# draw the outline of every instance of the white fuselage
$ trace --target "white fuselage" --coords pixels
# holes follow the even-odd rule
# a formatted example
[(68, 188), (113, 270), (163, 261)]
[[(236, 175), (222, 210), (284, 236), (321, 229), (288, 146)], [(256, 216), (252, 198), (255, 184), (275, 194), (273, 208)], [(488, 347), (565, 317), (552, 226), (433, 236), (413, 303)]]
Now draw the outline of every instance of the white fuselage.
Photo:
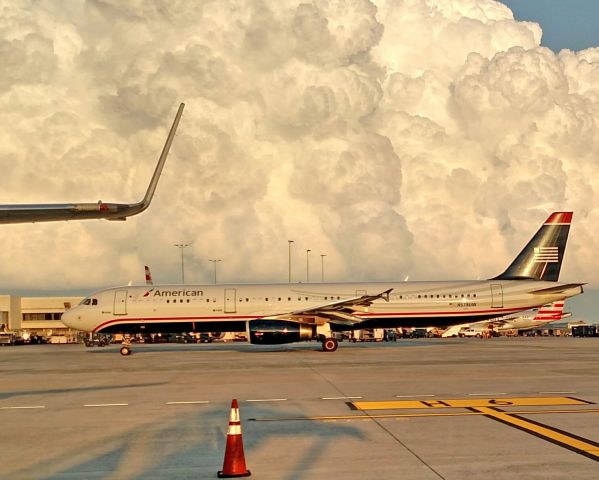
[(89, 332), (198, 331), (244, 331), (246, 321), (287, 314), (367, 294), (374, 295), (392, 288), (388, 302), (379, 298), (368, 307), (364, 307), (354, 315), (362, 320), (351, 328), (444, 326), (490, 319), (533, 308), (581, 293), (583, 288), (578, 286), (556, 292), (536, 293), (531, 292), (561, 285), (557, 283), (532, 280), (487, 280), (483, 281), (452, 281), (377, 283), (324, 283), (128, 286), (107, 289), (91, 295), (63, 315), (63, 322), (70, 327)]

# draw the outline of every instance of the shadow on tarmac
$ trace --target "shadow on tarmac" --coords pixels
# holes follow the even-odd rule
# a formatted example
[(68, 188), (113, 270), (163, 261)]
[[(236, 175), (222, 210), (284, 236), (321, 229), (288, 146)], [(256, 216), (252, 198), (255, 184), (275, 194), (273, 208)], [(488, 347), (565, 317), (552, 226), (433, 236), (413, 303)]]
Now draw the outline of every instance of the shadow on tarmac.
[[(74, 442), (71, 447), (52, 457), (39, 461), (23, 459), (23, 467), (11, 473), (12, 478), (35, 478), (53, 480), (74, 478), (101, 479), (196, 478), (215, 478), (217, 470), (221, 469), (224, 456), (230, 403), (217, 406), (185, 413), (173, 410), (168, 414), (177, 413), (173, 418), (136, 418), (141, 421), (133, 426), (128, 421), (121, 424), (119, 430), (107, 436), (100, 425), (97, 431), (90, 429), (77, 437), (82, 441)], [(273, 422), (248, 422), (244, 411), (251, 411), (251, 417), (268, 417), (285, 415), (300, 416), (307, 414), (296, 409), (283, 411), (279, 409), (247, 404), (241, 406), (242, 428), (247, 465), (250, 470), (257, 466), (252, 461), (252, 452), (262, 449), (272, 449), (272, 466), (276, 472), (278, 463), (284, 461), (284, 475), (277, 477), (289, 480), (301, 480), (309, 477), (309, 466), (324, 459), (327, 454), (327, 447), (342, 438), (365, 439), (363, 433), (351, 426), (332, 423), (311, 422), (303, 424), (301, 430), (296, 424)], [(297, 457), (293, 464), (288, 462)], [(261, 465), (263, 469), (269, 466)]]
[(165, 385), (167, 382), (154, 382), (150, 383), (143, 383), (123, 385), (96, 386), (53, 389), (44, 389), (24, 391), (0, 392), (0, 400), (5, 400), (13, 397), (30, 396), (52, 394), (73, 393), (93, 391), (114, 390), (128, 388), (133, 388), (151, 386), (156, 386)]
[[(278, 345), (255, 345), (247, 343), (233, 342), (235, 343), (201, 344), (132, 344), (132, 356), (145, 353), (188, 352), (229, 351), (248, 354), (279, 353), (303, 353), (309, 351), (321, 354), (335, 355), (335, 352), (323, 352), (319, 342), (306, 342)], [(344, 342), (339, 343), (339, 350), (356, 350), (374, 348), (399, 348), (415, 346), (431, 346), (430, 342), (419, 340), (404, 340), (396, 342), (360, 342), (356, 343)], [(120, 346), (116, 344), (98, 349), (87, 349), (84, 353), (95, 354), (104, 354), (119, 355)]]

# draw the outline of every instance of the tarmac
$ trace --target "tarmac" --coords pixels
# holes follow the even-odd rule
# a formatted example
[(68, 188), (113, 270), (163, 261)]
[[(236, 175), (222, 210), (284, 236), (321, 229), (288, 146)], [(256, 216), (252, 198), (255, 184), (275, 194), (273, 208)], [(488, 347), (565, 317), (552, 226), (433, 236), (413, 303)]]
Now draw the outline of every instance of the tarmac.
[(231, 399), (239, 400), (246, 463), (254, 478), (285, 480), (324, 479), (511, 479), (599, 479), (599, 338), (535, 338), (451, 339), (416, 339), (385, 343), (342, 343), (334, 354), (321, 352), (317, 342), (267, 347), (241, 343), (186, 345), (134, 345), (133, 356), (121, 357), (118, 346), (88, 348), (81, 345), (46, 345), (2, 347), (0, 356), (0, 479), (209, 479), (222, 469)]

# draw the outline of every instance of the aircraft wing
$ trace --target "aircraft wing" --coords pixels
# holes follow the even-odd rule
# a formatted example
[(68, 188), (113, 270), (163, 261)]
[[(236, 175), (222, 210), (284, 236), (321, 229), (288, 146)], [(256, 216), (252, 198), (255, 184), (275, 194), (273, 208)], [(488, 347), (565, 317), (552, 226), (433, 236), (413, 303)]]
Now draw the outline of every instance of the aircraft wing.
[(0, 205), (0, 224), (58, 221), (86, 219), (126, 220), (127, 217), (141, 213), (148, 208), (155, 191), (173, 140), (185, 105), (181, 103), (166, 141), (145, 195), (141, 201), (132, 204), (110, 203), (99, 201), (95, 203), (36, 204)]
[(362, 321), (362, 319), (354, 314), (366, 310), (375, 300), (382, 299), (388, 302), (390, 293), (394, 289), (390, 289), (375, 295), (364, 295), (334, 302), (327, 303), (319, 306), (291, 312), (274, 316), (264, 317), (267, 319), (282, 319), (296, 321), (303, 323), (317, 323), (317, 318), (325, 319), (330, 322), (346, 326), (350, 326)]

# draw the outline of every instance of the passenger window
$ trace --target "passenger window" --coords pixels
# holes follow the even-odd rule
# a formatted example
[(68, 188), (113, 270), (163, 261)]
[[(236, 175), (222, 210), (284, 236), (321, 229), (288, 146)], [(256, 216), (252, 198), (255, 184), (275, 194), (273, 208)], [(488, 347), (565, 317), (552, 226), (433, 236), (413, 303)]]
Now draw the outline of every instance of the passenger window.
[(281, 297), (278, 297), (278, 301), (281, 301)]

